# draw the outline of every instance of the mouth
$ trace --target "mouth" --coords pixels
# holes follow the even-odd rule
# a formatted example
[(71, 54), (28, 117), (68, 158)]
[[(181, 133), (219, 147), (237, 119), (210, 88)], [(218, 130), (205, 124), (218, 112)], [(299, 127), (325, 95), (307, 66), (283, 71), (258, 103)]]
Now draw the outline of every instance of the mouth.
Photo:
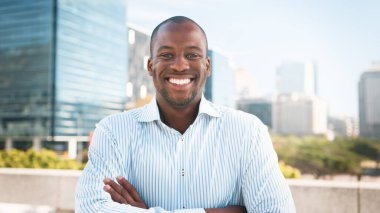
[(166, 79), (170, 84), (177, 86), (185, 86), (191, 84), (191, 82), (193, 82), (195, 78), (176, 78), (170, 77)]

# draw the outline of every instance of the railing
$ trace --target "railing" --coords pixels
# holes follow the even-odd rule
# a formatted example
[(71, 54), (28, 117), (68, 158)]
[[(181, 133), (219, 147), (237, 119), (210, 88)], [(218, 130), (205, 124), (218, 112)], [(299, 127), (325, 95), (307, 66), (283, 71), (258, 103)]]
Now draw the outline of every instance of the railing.
[[(74, 208), (74, 195), (76, 184), (82, 171), (64, 170), (21, 169), (14, 169), (0, 168), (0, 203), (17, 203), (22, 204), (51, 206), (58, 212), (73, 212)], [(329, 181), (305, 180), (288, 180), (291, 189), (298, 213), (315, 213), (319, 212), (328, 213), (337, 213), (341, 212), (354, 213), (372, 213), (379, 212), (380, 208), (380, 183)]]

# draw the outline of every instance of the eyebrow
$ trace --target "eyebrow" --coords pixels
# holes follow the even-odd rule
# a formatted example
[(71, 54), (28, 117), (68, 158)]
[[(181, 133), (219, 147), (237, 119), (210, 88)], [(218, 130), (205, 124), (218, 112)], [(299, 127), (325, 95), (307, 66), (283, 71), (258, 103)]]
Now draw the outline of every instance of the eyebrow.
[(160, 46), (157, 51), (158, 52), (164, 49), (175, 49), (173, 47), (164, 45), (165, 46)]
[[(174, 48), (170, 46), (164, 45), (165, 46), (160, 46), (157, 51), (158, 52), (164, 49), (174, 49)], [(202, 52), (202, 48), (201, 48), (197, 46), (188, 46), (190, 47), (186, 47), (186, 49), (195, 49), (201, 52)]]
[(188, 46), (190, 47), (186, 47), (186, 49), (195, 49), (201, 52), (203, 51), (202, 48), (201, 48), (197, 46)]

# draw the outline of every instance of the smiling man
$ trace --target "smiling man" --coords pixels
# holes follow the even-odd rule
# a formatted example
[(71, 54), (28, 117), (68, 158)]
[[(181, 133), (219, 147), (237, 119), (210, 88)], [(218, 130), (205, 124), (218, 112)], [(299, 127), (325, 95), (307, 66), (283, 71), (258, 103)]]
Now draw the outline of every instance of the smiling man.
[(107, 117), (97, 125), (89, 151), (89, 160), (77, 186), (76, 205), (76, 212), (247, 212), (295, 212), (293, 200), (288, 186), (279, 169), (276, 156), (266, 127), (255, 116), (211, 103), (203, 97), (203, 91), (207, 77), (210, 75), (210, 59), (207, 55), (207, 38), (202, 28), (191, 19), (181, 16), (177, 16), (166, 20), (156, 27), (151, 36), (151, 56), (148, 62), (148, 70), (156, 88), (156, 96), (147, 106)]

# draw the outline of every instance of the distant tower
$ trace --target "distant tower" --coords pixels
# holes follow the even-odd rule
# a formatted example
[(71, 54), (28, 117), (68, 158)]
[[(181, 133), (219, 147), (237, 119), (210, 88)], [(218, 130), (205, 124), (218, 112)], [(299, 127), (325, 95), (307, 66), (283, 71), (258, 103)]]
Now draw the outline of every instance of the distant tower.
[(380, 139), (380, 62), (378, 62), (373, 64), (373, 66), (362, 74), (359, 83), (359, 123), (360, 127), (359, 131), (361, 136), (371, 138), (375, 138)]
[(310, 135), (318, 135), (327, 133), (327, 103), (322, 99), (316, 96), (299, 95), (294, 93), (290, 95), (285, 94), (277, 97), (277, 100), (273, 107), (273, 129), (275, 133), (282, 134), (293, 134), (301, 136)]
[(277, 94), (288, 94), (295, 93), (309, 95), (316, 95), (316, 70), (315, 65), (311, 62), (302, 63), (296, 62), (284, 62), (281, 66), (277, 68), (276, 76), (276, 80)]
[(255, 81), (253, 76), (248, 70), (242, 69), (240, 68), (235, 71), (236, 75), (235, 81), (236, 89), (236, 99), (238, 100), (245, 99), (249, 99), (254, 98), (255, 94)]
[(147, 68), (147, 62), (149, 58), (150, 34), (148, 31), (138, 26), (128, 23), (128, 41), (129, 45), (128, 50), (128, 72), (127, 95), (127, 109), (138, 107), (140, 104), (144, 104), (143, 100), (148, 101), (154, 96), (155, 92), (155, 88), (151, 77), (148, 73)]
[(310, 62), (303, 63), (297, 62), (286, 62), (277, 68), (276, 76), (277, 96), (275, 103), (273, 105), (273, 131), (280, 134), (294, 134), (302, 136), (306, 135), (325, 134), (327, 133), (327, 103), (316, 95), (317, 86), (316, 79), (316, 67), (314, 63)]
[(235, 92), (235, 73), (230, 60), (227, 56), (223, 51), (213, 48), (208, 50), (208, 54), (212, 61), (211, 66), (211, 73), (208, 79), (207, 79), (204, 91), (204, 94), (206, 98), (214, 103), (221, 105), (228, 106), (226, 107), (236, 108), (236, 101), (234, 97), (236, 93)]

